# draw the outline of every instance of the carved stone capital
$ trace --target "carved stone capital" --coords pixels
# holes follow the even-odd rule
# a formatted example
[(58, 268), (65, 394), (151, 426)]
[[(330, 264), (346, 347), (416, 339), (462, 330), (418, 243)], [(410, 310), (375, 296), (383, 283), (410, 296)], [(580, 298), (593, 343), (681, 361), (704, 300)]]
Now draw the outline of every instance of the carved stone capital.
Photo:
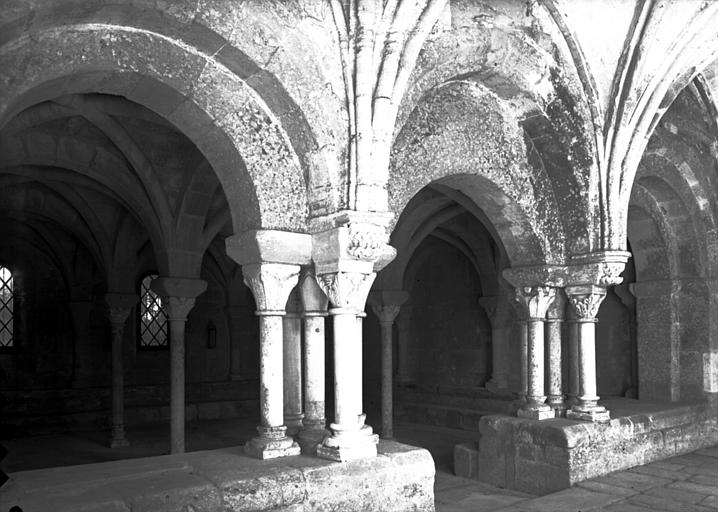
[(207, 282), (199, 279), (168, 277), (160, 277), (153, 280), (149, 287), (162, 298), (163, 302), (166, 306), (169, 320), (186, 320), (188, 314), (194, 306), (196, 297), (203, 293), (207, 287)]
[(176, 296), (174, 297), (165, 297), (164, 299), (167, 311), (168, 320), (179, 320), (183, 321), (186, 320), (188, 315), (194, 306), (196, 301), (195, 297), (182, 297)]
[(490, 322), (493, 328), (497, 319), (498, 303), (498, 298), (494, 296), (492, 297), (480, 297), (477, 302), (485, 311)]
[(555, 297), (553, 301), (550, 305), (547, 311), (547, 319), (552, 320), (563, 320), (565, 316), (565, 308), (567, 300), (565, 293), (562, 288), (555, 288)]
[(565, 288), (565, 291), (574, 313), (578, 321), (594, 321), (598, 312), (600, 306), (606, 295), (606, 291), (603, 287), (591, 285), (580, 285), (578, 286), (569, 286)]
[(397, 304), (371, 304), (372, 310), (382, 324), (392, 324), (400, 312), (401, 306)]
[(358, 312), (363, 311), (369, 291), (376, 276), (376, 273), (340, 272), (322, 274), (317, 276), (317, 282), (335, 308), (343, 308), (356, 310)]
[(135, 294), (113, 293), (107, 293), (104, 297), (108, 307), (108, 313), (110, 322), (113, 329), (119, 328), (123, 328), (126, 321), (132, 309), (139, 302), (139, 297)]
[(300, 267), (295, 265), (276, 263), (245, 264), (242, 268), (245, 284), (251, 289), (254, 296), (258, 311), (264, 311), (285, 312), (289, 295), (298, 282)]
[(529, 319), (534, 319), (541, 320), (545, 319), (548, 308), (555, 298), (556, 288), (549, 286), (528, 286), (516, 288), (516, 299), (523, 307)]
[(305, 314), (326, 315), (328, 304), (328, 299), (326, 295), (319, 286), (316, 277), (312, 271), (304, 270), (299, 279), (299, 293), (304, 312)]
[(396, 257), (396, 250), (388, 244), (389, 238), (387, 227), (390, 216), (368, 212), (351, 212), (347, 211), (312, 221), (312, 258), (315, 264), (317, 274), (325, 274), (339, 271), (367, 273), (375, 272), (383, 268)]

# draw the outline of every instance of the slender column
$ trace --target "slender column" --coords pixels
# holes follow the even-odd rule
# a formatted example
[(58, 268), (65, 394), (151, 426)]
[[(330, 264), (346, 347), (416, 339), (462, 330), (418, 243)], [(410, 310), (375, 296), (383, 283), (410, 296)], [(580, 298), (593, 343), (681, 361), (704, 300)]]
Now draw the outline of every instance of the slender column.
[(319, 287), (313, 275), (306, 273), (301, 278), (299, 288), (304, 310), (304, 409), (305, 413), (303, 427), (298, 436), (298, 441), (304, 454), (316, 455), (317, 446), (324, 438), (330, 434), (326, 428), (325, 405), (325, 318), (327, 314), (328, 299)]
[(546, 341), (546, 349), (547, 375), (546, 373), (548, 395), (547, 400), (547, 404), (554, 410), (556, 417), (565, 416), (566, 406), (564, 402), (562, 378), (562, 326), (566, 301), (565, 296), (562, 290), (557, 288), (555, 291), (555, 297), (553, 302), (548, 309), (545, 327)]
[(256, 264), (244, 265), (242, 269), (246, 283), (253, 292), (258, 309), (257, 313), (260, 323), (260, 424), (257, 428), (259, 435), (248, 442), (245, 446), (245, 452), (257, 458), (266, 459), (300, 454), (300, 447), (291, 437), (287, 436), (287, 428), (284, 424), (283, 331), (283, 318), (288, 297), (298, 280), (299, 265), (272, 263)]
[(298, 295), (293, 291), (287, 303), (287, 312), (283, 319), (283, 340), (284, 402), (284, 423), (287, 427), (287, 433), (292, 436), (296, 435), (302, 427), (302, 421), (304, 417), (302, 402), (301, 342), (302, 319), (299, 312), (300, 308)]
[(167, 311), (169, 326), (170, 364), (170, 453), (175, 454), (185, 452), (185, 324), (189, 313), (195, 304), (195, 298), (206, 290), (207, 284), (204, 280), (168, 277), (161, 277), (152, 281), (151, 287), (162, 299)]
[(368, 301), (379, 321), (381, 329), (382, 373), (381, 393), (382, 407), (382, 438), (393, 439), (393, 326), (402, 304), (406, 301), (408, 294), (402, 291), (383, 291), (381, 292), (371, 292)]
[(544, 403), (546, 399), (545, 393), (544, 354), (544, 321), (548, 307), (555, 298), (555, 289), (548, 286), (534, 286), (517, 288), (517, 299), (525, 308), (528, 316), (527, 325), (527, 385), (526, 404), (517, 411), (518, 416), (541, 420), (555, 417), (554, 412), (549, 406)]
[(610, 420), (610, 414), (603, 406), (599, 406), (596, 388), (595, 322), (599, 307), (606, 294), (605, 288), (593, 285), (583, 285), (579, 286), (568, 286), (565, 290), (577, 319), (578, 333), (578, 356), (579, 394), (577, 401), (567, 413), (567, 418), (591, 421), (606, 421)]
[(578, 403), (579, 387), (579, 327), (577, 319), (572, 306), (567, 309), (568, 333), (568, 381), (566, 405), (569, 408)]
[(124, 425), (124, 389), (123, 346), (124, 327), (131, 310), (140, 298), (134, 294), (127, 294), (111, 293), (104, 296), (109, 308), (109, 317), (112, 333), (112, 410), (110, 448), (129, 446), (130, 442), (126, 439)]
[(356, 318), (362, 314), (367, 295), (376, 274), (338, 271), (319, 275), (317, 281), (335, 307), (329, 311), (333, 318), (334, 326), (335, 406), (335, 422), (330, 425), (331, 433), (317, 449), (317, 454), (321, 457), (339, 461), (375, 456), (378, 436), (374, 434), (370, 426), (364, 424), (365, 416), (362, 411), (362, 367), (360, 363), (362, 354), (362, 341), (361, 324)]

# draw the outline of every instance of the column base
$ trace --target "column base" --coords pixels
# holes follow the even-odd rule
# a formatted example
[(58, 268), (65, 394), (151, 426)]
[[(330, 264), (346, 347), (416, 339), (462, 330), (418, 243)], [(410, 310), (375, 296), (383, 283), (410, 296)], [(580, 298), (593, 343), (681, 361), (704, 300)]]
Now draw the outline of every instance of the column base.
[(252, 439), (245, 444), (245, 453), (252, 457), (265, 460), (275, 458), (299, 455), (301, 451), (299, 445), (290, 437), (286, 436), (286, 426), (278, 427), (258, 427), (259, 436)]
[(594, 408), (582, 410), (581, 411), (580, 406), (575, 406), (566, 412), (566, 418), (568, 419), (593, 422), (606, 422), (610, 421), (610, 412), (601, 406), (597, 406)]
[(117, 427), (113, 427), (109, 444), (110, 448), (119, 448), (131, 446), (129, 442), (126, 438), (124, 428), (121, 426)]
[(317, 455), (317, 447), (322, 443), (324, 439), (332, 435), (326, 428), (306, 428), (300, 430), (296, 438), (300, 446), (302, 455)]
[(372, 457), (376, 457), (377, 451), (378, 435), (373, 433), (372, 428), (367, 425), (363, 425), (360, 430), (352, 432), (334, 430), (333, 435), (326, 437), (322, 443), (317, 446), (317, 456), (326, 459), (341, 462)]
[(508, 387), (505, 383), (492, 379), (485, 383), (486, 390), (487, 389), (496, 392), (503, 391), (507, 391)]
[(129, 447), (130, 443), (126, 438), (122, 437), (123, 438), (113, 438), (111, 439), (109, 444), (110, 448), (120, 448)]
[(562, 396), (550, 396), (547, 400), (546, 404), (554, 410), (556, 417), (565, 417), (567, 409), (569, 408), (564, 401)]
[(537, 420), (541, 420), (552, 419), (556, 417), (554, 410), (546, 404), (530, 404), (517, 410), (517, 416), (519, 417)]
[(298, 415), (286, 416), (284, 418), (285, 425), (287, 428), (287, 435), (292, 436), (296, 435), (303, 427), (303, 422), (304, 414), (296, 414)]

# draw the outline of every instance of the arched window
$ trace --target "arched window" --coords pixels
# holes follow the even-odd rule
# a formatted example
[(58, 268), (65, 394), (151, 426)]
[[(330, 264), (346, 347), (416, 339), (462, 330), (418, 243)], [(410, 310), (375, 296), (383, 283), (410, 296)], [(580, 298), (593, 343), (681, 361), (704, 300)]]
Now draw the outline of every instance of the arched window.
[(14, 345), (14, 287), (13, 277), (11, 271), (4, 267), (0, 266), (0, 349), (5, 348), (12, 348)]
[(139, 320), (138, 349), (159, 349), (168, 347), (168, 324), (166, 311), (161, 298), (149, 288), (152, 280), (158, 277), (156, 274), (147, 274), (141, 279), (140, 286)]

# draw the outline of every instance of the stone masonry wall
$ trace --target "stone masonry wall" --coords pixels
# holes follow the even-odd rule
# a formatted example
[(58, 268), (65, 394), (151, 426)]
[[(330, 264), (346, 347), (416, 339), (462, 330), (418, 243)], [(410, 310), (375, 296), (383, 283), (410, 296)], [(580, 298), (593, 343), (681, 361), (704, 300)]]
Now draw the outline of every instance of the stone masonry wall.
[(495, 485), (536, 494), (545, 494), (566, 488), (583, 480), (695, 450), (718, 443), (718, 415), (716, 409), (708, 405), (702, 404), (675, 408), (656, 413), (637, 414), (612, 420), (607, 424), (577, 422), (559, 419), (540, 422), (505, 416), (486, 416), (481, 419), (478, 461), (478, 480)]

